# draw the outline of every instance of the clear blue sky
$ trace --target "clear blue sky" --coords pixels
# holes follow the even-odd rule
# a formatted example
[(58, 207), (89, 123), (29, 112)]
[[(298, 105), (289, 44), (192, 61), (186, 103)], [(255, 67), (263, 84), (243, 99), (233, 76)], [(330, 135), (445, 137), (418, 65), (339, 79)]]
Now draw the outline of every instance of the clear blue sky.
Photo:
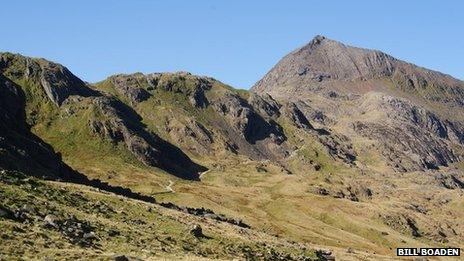
[(17, 52), (28, 56), (43, 57), (63, 64), (83, 80), (96, 82), (114, 73), (176, 71), (183, 70), (202, 75), (207, 75), (239, 88), (248, 88), (258, 80), (282, 57), (290, 51), (306, 43), (318, 34), (356, 46), (379, 49), (399, 58), (464, 79), (464, 1), (261, 1), (136, 1), (47, 1), (0, 0), (1, 11), (0, 40), (0, 51)]

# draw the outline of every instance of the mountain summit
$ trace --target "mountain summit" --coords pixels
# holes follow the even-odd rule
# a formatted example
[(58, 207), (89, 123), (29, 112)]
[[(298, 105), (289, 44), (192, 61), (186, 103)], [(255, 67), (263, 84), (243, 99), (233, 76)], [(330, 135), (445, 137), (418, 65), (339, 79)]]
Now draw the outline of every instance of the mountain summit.
[(435, 168), (457, 161), (462, 157), (460, 150), (451, 149), (457, 144), (461, 150), (464, 140), (463, 116), (464, 98), (464, 82), (447, 75), (402, 61), (380, 51), (352, 47), (319, 35), (305, 45), (288, 54), (282, 59), (259, 81), (252, 87), (251, 91), (259, 94), (268, 93), (278, 100), (289, 100), (299, 103), (302, 110), (308, 114), (318, 115), (315, 119), (321, 120), (324, 127), (336, 129), (341, 134), (349, 134), (349, 140), (358, 140), (367, 138), (378, 145), (378, 151), (394, 169), (403, 171), (408, 170)]
[[(398, 87), (419, 93), (426, 98), (437, 99), (449, 98), (462, 105), (464, 100), (464, 82), (447, 75), (402, 61), (380, 51), (349, 46), (337, 41), (318, 35), (307, 44), (291, 52), (282, 59), (259, 81), (252, 87), (252, 91), (260, 93), (268, 93), (279, 96), (296, 88), (301, 90), (307, 87), (323, 85), (329, 81), (332, 86), (336, 82), (346, 85), (346, 82), (385, 79), (391, 79)], [(440, 86), (439, 93), (431, 93), (427, 90), (435, 86)], [(377, 84), (372, 84), (369, 88), (357, 89), (363, 91), (375, 89)]]

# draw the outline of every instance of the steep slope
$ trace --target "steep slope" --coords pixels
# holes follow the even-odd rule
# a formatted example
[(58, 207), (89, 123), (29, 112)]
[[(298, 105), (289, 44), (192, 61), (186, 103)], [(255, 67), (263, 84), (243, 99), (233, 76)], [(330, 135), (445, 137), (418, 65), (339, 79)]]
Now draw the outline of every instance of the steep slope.
[(195, 154), (201, 153), (212, 154), (214, 150), (223, 151), (228, 150), (234, 153), (241, 152), (252, 158), (283, 158), (277, 152), (273, 152), (264, 147), (272, 133), (282, 142), (284, 138), (282, 133), (277, 124), (263, 118), (248, 102), (245, 96), (229, 87), (211, 78), (195, 76), (184, 72), (178, 73), (158, 73), (145, 75), (139, 74), (113, 76), (103, 82), (96, 85), (100, 89), (106, 90), (124, 99), (127, 104), (133, 104), (137, 101), (131, 99), (132, 93), (142, 90), (148, 94), (147, 99), (137, 103), (134, 107), (142, 116), (152, 130)]
[[(197, 180), (199, 172), (207, 169), (194, 163), (179, 149), (155, 135), (147, 131), (139, 116), (130, 108), (116, 98), (102, 94), (92, 89), (62, 66), (42, 59), (35, 59), (7, 53), (2, 53), (0, 57), (0, 72), (21, 87), (26, 97), (26, 114), (27, 120), (35, 132), (58, 149), (67, 156), (67, 151), (76, 150), (76, 146), (83, 147), (77, 149), (85, 153), (94, 152), (93, 157), (106, 148), (109, 151), (118, 151), (126, 157), (132, 157), (146, 165), (157, 167), (180, 177)], [(104, 157), (100, 153), (99, 158)]]
[(56, 179), (67, 179), (78, 178), (67, 166), (62, 163), (59, 155), (55, 153), (51, 146), (50, 146), (31, 133), (25, 119), (25, 96), (21, 88), (2, 75), (0, 76), (0, 167), (7, 169), (12, 169), (24, 171), (28, 173), (33, 173), (37, 176)]
[[(270, 94), (279, 100), (294, 100), (297, 96), (309, 118), (317, 114), (323, 126), (335, 129), (340, 133), (349, 134), (351, 140), (360, 140), (365, 138), (375, 145), (374, 153), (381, 154), (391, 167), (400, 171), (436, 168), (460, 161), (463, 155), (464, 119), (463, 115), (464, 97), (464, 83), (447, 75), (419, 67), (399, 60), (379, 51), (364, 49), (349, 46), (317, 35), (311, 42), (287, 55), (251, 89), (253, 92)], [(363, 148), (366, 143), (356, 145)]]
[[(453, 105), (464, 106), (464, 83), (447, 75), (410, 64), (397, 59), (389, 55), (379, 51), (348, 46), (322, 36), (316, 36), (311, 42), (285, 56), (277, 65), (252, 87), (252, 91), (259, 92), (268, 92), (277, 96), (293, 90), (303, 90), (307, 88), (311, 89), (315, 85), (321, 85), (331, 82), (339, 82), (344, 83), (357, 80), (364, 81), (386, 77), (392, 79), (396, 86), (404, 91), (428, 100), (444, 102)], [(361, 92), (369, 91), (377, 87), (357, 84), (356, 89), (349, 85), (345, 87), (350, 92), (357, 91)]]

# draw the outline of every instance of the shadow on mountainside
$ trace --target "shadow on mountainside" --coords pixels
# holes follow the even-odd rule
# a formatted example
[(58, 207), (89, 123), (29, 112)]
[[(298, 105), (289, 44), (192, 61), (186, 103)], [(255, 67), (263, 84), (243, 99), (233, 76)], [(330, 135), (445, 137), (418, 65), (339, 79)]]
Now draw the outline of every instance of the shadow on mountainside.
[(146, 126), (142, 121), (142, 118), (129, 106), (119, 100), (106, 97), (101, 97), (100, 107), (109, 117), (122, 120), (122, 123), (106, 123), (106, 128), (111, 128), (116, 135), (112, 139), (125, 142), (128, 149), (145, 164), (157, 167), (164, 170), (169, 173), (180, 178), (192, 180), (199, 180), (199, 173), (207, 170), (207, 168), (195, 163), (180, 149), (152, 132), (147, 131)]
[(21, 88), (0, 74), (0, 122), (3, 122), (0, 126), (0, 169), (13, 170), (19, 171), (28, 175), (50, 180), (65, 181), (94, 187), (123, 196), (149, 202), (155, 202), (154, 198), (133, 192), (129, 189), (118, 186), (113, 186), (99, 180), (89, 180), (85, 175), (74, 170), (62, 161), (60, 154), (54, 152), (53, 148), (31, 132), (25, 121), (25, 96)]

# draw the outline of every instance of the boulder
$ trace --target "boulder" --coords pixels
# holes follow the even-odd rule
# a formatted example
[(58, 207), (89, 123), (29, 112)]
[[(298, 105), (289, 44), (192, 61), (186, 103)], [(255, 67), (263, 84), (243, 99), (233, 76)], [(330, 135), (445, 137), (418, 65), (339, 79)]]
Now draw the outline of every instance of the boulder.
[(58, 225), (60, 221), (60, 219), (56, 216), (52, 214), (49, 214), (45, 216), (44, 220), (44, 224), (47, 228), (48, 227), (58, 228)]
[(196, 223), (190, 231), (190, 234), (197, 238), (205, 236), (204, 235), (202, 229), (203, 228), (199, 225), (197, 224)]
[(16, 218), (14, 216), (14, 212), (9, 209), (5, 207), (0, 205), (0, 218), (12, 219)]

